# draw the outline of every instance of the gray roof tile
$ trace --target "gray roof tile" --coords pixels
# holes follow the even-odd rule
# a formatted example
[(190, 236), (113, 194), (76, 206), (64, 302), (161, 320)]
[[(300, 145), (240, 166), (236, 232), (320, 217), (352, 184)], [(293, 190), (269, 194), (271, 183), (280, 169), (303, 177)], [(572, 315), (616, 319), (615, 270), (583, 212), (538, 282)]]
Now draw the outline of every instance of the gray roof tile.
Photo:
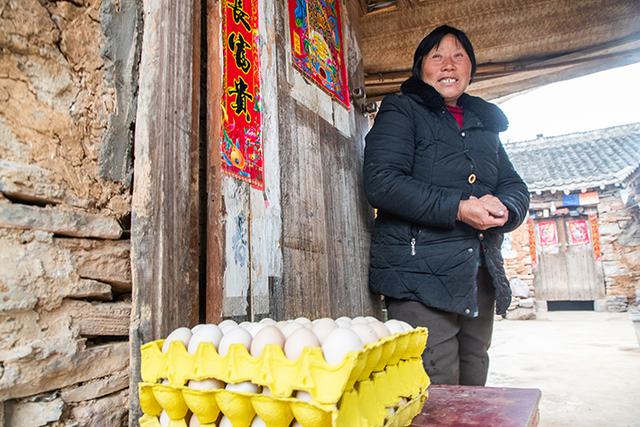
[(625, 125), (590, 131), (549, 137), (540, 137), (534, 140), (511, 142), (504, 144), (512, 162), (532, 192), (537, 191), (556, 190), (561, 191), (586, 189), (606, 185), (621, 183), (633, 173), (640, 165), (640, 123)]

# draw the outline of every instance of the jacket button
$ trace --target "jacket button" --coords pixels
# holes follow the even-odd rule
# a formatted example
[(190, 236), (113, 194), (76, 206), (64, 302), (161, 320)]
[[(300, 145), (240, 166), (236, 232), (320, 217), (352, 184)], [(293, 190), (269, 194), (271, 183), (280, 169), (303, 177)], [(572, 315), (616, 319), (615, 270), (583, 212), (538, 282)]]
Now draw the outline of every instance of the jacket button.
[(478, 236), (479, 239), (482, 240), (484, 239), (484, 235), (483, 233), (479, 233)]
[(462, 131), (460, 135), (463, 137), (467, 136), (466, 135), (466, 134), (463, 130), (463, 133)]
[(466, 308), (464, 311), (465, 314), (470, 314), (470, 312), (471, 312), (469, 308)]
[(473, 251), (473, 248), (469, 248), (466, 250), (470, 253), (474, 252)]
[(474, 184), (476, 181), (476, 175), (472, 173), (468, 177), (468, 183), (470, 184)]

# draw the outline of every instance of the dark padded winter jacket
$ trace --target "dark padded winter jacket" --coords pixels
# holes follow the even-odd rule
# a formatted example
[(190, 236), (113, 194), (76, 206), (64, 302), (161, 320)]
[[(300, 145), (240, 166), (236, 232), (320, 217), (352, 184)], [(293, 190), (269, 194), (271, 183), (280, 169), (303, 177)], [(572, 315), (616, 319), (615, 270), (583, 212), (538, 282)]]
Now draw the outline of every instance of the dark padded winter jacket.
[[(366, 138), (364, 169), (365, 191), (370, 204), (378, 209), (371, 249), (369, 286), (372, 291), (392, 298), (418, 301), (428, 306), (472, 317), (477, 316), (476, 275), (480, 260), (480, 251), (484, 251), (484, 261), (496, 290), (496, 312), (503, 314), (510, 304), (511, 294), (500, 250), (504, 233), (516, 228), (526, 219), (529, 202), (528, 189), (511, 164), (497, 135), (507, 128), (507, 119), (498, 107), (479, 98), (464, 94), (457, 101), (464, 110), (463, 127), (459, 127), (436, 89), (413, 77), (402, 84), (402, 95), (390, 95), (383, 100), (374, 125)], [(483, 231), (478, 231), (456, 219), (459, 202), (472, 196), (479, 197), (488, 194), (498, 197), (509, 210), (509, 220), (504, 226)]]

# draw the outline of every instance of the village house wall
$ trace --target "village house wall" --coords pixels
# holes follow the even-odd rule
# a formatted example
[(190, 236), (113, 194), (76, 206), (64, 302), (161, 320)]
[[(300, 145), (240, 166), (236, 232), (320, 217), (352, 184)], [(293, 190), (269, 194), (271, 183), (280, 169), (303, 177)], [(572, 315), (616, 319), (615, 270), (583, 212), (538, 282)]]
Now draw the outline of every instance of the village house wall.
[[(598, 263), (603, 272), (606, 299), (598, 303), (596, 308), (612, 311), (621, 311), (626, 310), (627, 305), (634, 303), (636, 296), (636, 289), (640, 289), (640, 217), (638, 205), (640, 195), (638, 182), (640, 174), (636, 173), (621, 186), (608, 186), (604, 189), (598, 189), (599, 202), (594, 208), (598, 215), (601, 252), (601, 259)], [(514, 255), (510, 258), (505, 255), (505, 268), (509, 279), (518, 278), (529, 287), (531, 297), (535, 298), (535, 289), (533, 285), (535, 270), (532, 266), (529, 248), (529, 226), (526, 222), (511, 234), (513, 251)], [(561, 207), (562, 193), (545, 193), (540, 195), (532, 194), (532, 206), (549, 206), (551, 201)], [(510, 312), (520, 308), (520, 297), (514, 297)], [(515, 316), (515, 311), (507, 316)], [(528, 301), (524, 304), (529, 305)]]
[(0, 8), (0, 214), (0, 424), (7, 426), (74, 425), (123, 426), (127, 419), (129, 352), (128, 337), (131, 300), (130, 244), (128, 234), (131, 199), (131, 173), (132, 123), (135, 112), (137, 26), (141, 17), (134, 2), (88, 0), (69, 2), (25, 0), (4, 2)]

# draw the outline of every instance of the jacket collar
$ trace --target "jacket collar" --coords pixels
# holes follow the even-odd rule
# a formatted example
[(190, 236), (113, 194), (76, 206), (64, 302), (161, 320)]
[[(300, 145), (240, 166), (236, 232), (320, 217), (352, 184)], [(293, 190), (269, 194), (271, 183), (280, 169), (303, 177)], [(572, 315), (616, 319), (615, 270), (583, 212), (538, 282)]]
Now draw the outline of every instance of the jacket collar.
[[(464, 109), (472, 111), (480, 120), (485, 128), (494, 132), (501, 132), (507, 129), (508, 125), (508, 120), (500, 108), (493, 104), (483, 100), (482, 98), (473, 96), (463, 93), (458, 100), (458, 105)], [(408, 95), (412, 94), (417, 96), (426, 107), (433, 111), (438, 111), (445, 107), (444, 99), (432, 86), (413, 76), (402, 83), (401, 88), (402, 93)]]

